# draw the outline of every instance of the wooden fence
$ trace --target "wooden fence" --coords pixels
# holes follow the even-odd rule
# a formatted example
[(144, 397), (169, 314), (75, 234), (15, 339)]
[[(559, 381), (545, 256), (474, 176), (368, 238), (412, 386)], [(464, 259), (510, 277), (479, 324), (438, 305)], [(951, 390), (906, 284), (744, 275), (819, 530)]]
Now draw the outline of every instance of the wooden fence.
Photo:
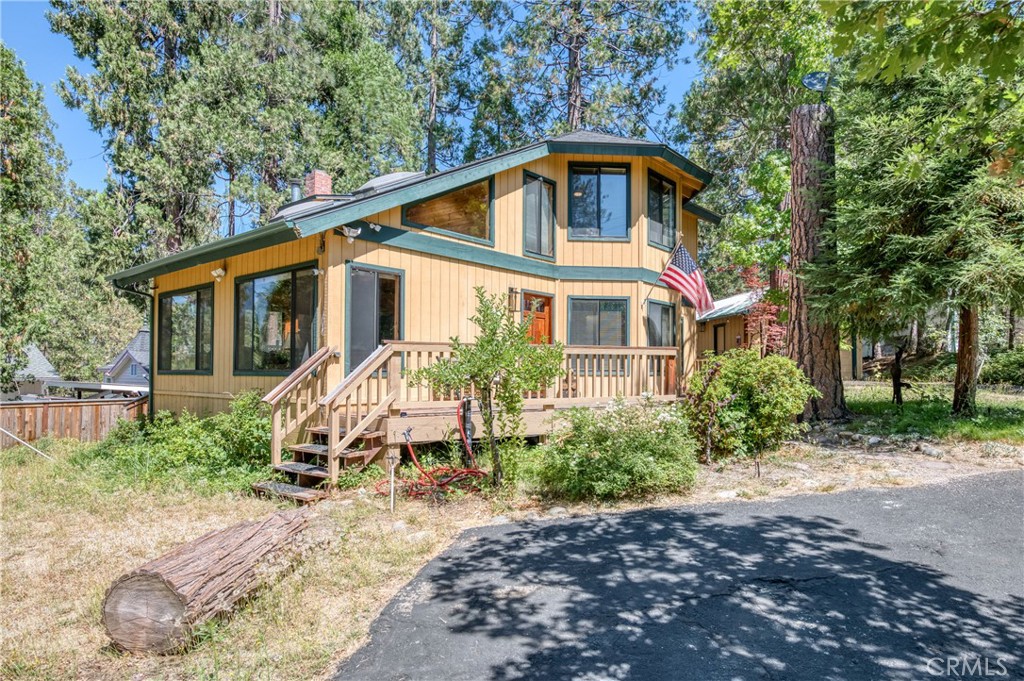
[[(74, 438), (83, 441), (97, 441), (103, 439), (120, 418), (134, 420), (144, 416), (148, 410), (148, 397), (127, 399), (107, 399), (0, 403), (0, 428), (29, 443), (45, 436), (57, 438)], [(18, 445), (17, 440), (0, 431), (0, 449)]]

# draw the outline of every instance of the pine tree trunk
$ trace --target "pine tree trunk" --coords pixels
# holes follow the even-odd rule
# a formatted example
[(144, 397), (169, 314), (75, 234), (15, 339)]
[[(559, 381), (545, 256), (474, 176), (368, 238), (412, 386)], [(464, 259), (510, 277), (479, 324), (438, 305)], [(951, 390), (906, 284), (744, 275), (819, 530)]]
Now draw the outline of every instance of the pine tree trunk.
[(1016, 320), (1015, 310), (1010, 307), (1009, 312), (1008, 350), (1013, 351), (1015, 348)]
[(979, 356), (979, 342), (978, 313), (976, 308), (964, 306), (959, 309), (959, 327), (957, 357), (952, 412), (955, 416), (973, 416), (975, 412), (975, 403), (977, 383), (977, 368)]
[(913, 320), (911, 324), (907, 346), (907, 355), (917, 355), (919, 348), (919, 329), (917, 320)]
[(437, 171), (437, 110), (438, 88), (436, 72), (436, 62), (438, 47), (438, 37), (436, 25), (432, 24), (430, 34), (430, 72), (428, 85), (426, 127), (427, 144), (426, 173), (431, 175)]
[(883, 343), (879, 340), (875, 340), (872, 346), (872, 359), (878, 360), (883, 357)]
[(828, 420), (845, 418), (847, 414), (842, 384), (839, 328), (834, 324), (811, 319), (805, 283), (800, 275), (804, 264), (812, 262), (822, 254), (821, 235), (825, 221), (834, 208), (834, 197), (831, 185), (834, 169), (833, 114), (831, 108), (823, 104), (797, 106), (791, 115), (792, 182), (791, 189), (791, 266), (794, 274), (789, 279), (789, 320), (787, 338), (787, 355), (799, 365), (822, 396), (809, 401), (803, 415), (805, 420)]
[(572, 4), (572, 18), (569, 26), (570, 38), (567, 49), (568, 53), (568, 66), (566, 75), (567, 97), (567, 124), (570, 131), (582, 128), (584, 103), (583, 98), (582, 75), (582, 56), (583, 46), (586, 36), (579, 31), (579, 18), (583, 11), (582, 2), (578, 0)]

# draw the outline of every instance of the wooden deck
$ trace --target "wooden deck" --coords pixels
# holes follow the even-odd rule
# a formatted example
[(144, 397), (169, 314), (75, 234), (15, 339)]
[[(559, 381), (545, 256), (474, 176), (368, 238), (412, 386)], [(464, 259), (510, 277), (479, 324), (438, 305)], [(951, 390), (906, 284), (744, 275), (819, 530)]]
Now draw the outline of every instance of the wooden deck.
[[(479, 393), (473, 385), (458, 394), (438, 394), (429, 387), (407, 379), (417, 369), (451, 358), (450, 344), (394, 341), (381, 346), (337, 385), (328, 385), (329, 369), (342, 360), (335, 348), (322, 348), (264, 398), (272, 410), (272, 464), (277, 470), (295, 473), (300, 483), (312, 477), (288, 466), (289, 461), (318, 469), (317, 480), (337, 481), (341, 467), (353, 461), (364, 465), (384, 455), (388, 448), (403, 445), (407, 430), (414, 444), (448, 440), (457, 430), (456, 412), (462, 396), (476, 397)], [(674, 400), (680, 383), (677, 373), (676, 347), (632, 347), (568, 346), (565, 351), (562, 376), (553, 383), (525, 396), (523, 416), (526, 436), (541, 436), (550, 432), (557, 411), (571, 408), (604, 406), (612, 398)], [(472, 418), (478, 435), (484, 431), (475, 401)]]

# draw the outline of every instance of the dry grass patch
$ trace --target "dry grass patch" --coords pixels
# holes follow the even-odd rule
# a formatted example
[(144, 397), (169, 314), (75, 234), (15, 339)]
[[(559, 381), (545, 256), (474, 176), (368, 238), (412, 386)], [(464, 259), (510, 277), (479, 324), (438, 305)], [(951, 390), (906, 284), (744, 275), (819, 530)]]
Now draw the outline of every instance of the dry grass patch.
[[(24, 679), (309, 679), (329, 674), (333, 662), (352, 652), (362, 642), (375, 615), (400, 588), (461, 529), (491, 515), (487, 502), (470, 499), (440, 507), (405, 502), (393, 518), (380, 499), (358, 497), (321, 503), (312, 530), (334, 539), (323, 549), (314, 551), (298, 568), (230, 618), (202, 627), (197, 644), (186, 654), (162, 657), (127, 656), (112, 650), (99, 620), (104, 593), (116, 576), (206, 532), (273, 512), (280, 504), (250, 496), (226, 493), (207, 495), (189, 491), (147, 490), (101, 491), (88, 472), (66, 463), (80, 443), (53, 443), (48, 450), (59, 460), (55, 465), (21, 449), (0, 453), (3, 546), (0, 550), (4, 576), (0, 591), (4, 605), (0, 619), (1, 677)], [(399, 519), (405, 526), (393, 529)]]

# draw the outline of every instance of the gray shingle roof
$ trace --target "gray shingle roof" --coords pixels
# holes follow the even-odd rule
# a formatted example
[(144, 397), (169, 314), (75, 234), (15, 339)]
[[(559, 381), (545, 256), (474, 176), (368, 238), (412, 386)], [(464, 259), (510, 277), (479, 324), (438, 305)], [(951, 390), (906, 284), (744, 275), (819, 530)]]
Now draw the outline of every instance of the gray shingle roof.
[(760, 297), (757, 291), (747, 291), (715, 302), (714, 309), (697, 318), (697, 322), (704, 322), (712, 320), (746, 313)]
[(591, 143), (608, 144), (623, 144), (653, 146), (658, 146), (659, 143), (633, 138), (629, 138), (611, 134), (596, 131), (582, 130), (581, 129), (552, 138), (552, 141), (565, 142)]
[(15, 380), (20, 381), (24, 381), (33, 379), (40, 380), (59, 380), (60, 377), (57, 371), (41, 351), (35, 344), (29, 343), (24, 347), (23, 351), (28, 360), (28, 364), (24, 367), (15, 373)]
[(107, 372), (111, 370), (125, 352), (129, 354), (135, 362), (141, 365), (148, 370), (150, 367), (150, 330), (143, 328), (138, 331), (135, 337), (126, 345), (125, 349), (119, 352), (107, 363), (99, 368), (100, 371)]

